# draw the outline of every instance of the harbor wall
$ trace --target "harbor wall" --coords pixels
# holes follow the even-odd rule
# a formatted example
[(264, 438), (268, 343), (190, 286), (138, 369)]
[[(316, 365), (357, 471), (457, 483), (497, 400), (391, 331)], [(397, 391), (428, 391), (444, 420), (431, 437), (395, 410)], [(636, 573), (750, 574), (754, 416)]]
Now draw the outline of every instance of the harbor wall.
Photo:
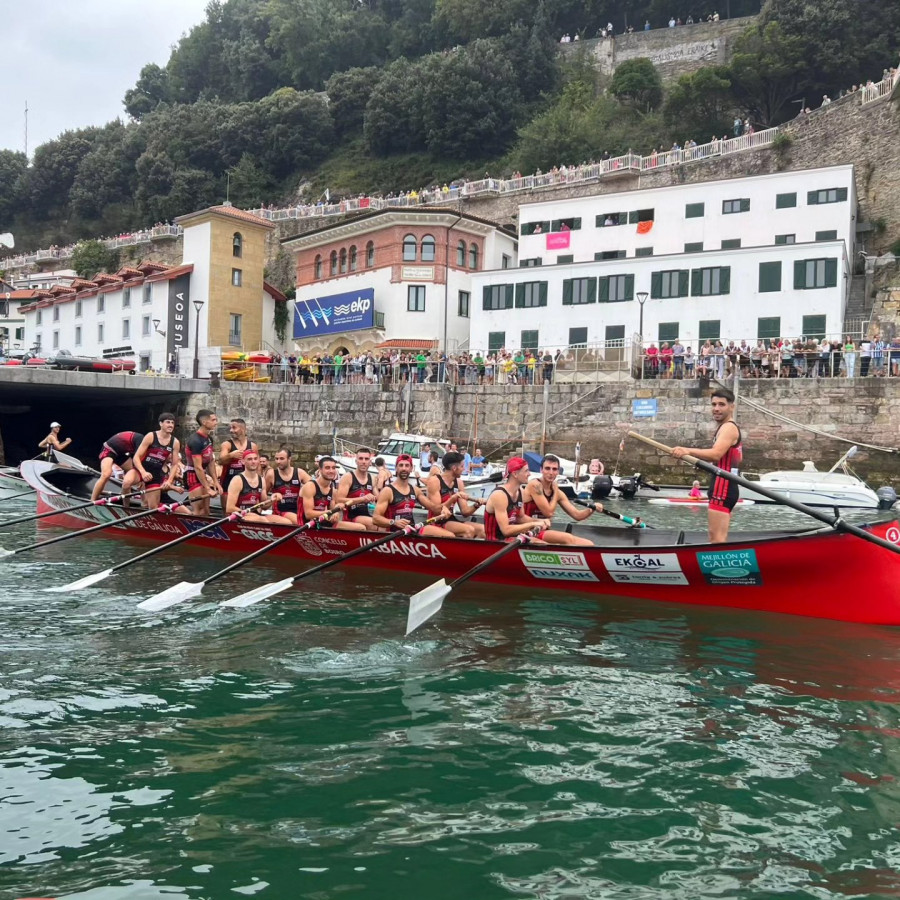
[[(526, 449), (539, 450), (545, 405), (545, 392), (541, 386), (465, 386), (413, 385), (409, 391), (409, 412), (407, 421), (407, 394), (401, 386), (363, 385), (301, 386), (297, 385), (223, 384), (218, 390), (189, 396), (184, 410), (190, 419), (204, 405), (218, 412), (222, 438), (229, 418), (242, 417), (263, 449), (272, 453), (283, 441), (291, 445), (307, 465), (317, 453), (331, 452), (333, 429), (341, 440), (371, 444), (409, 422), (409, 430), (466, 443), (474, 439), (489, 458), (502, 459), (520, 450), (524, 432)], [(900, 447), (900, 379), (887, 378), (803, 380), (805, 379), (740, 380), (738, 420), (745, 435), (745, 471), (797, 468), (808, 458), (826, 470), (848, 447), (828, 435), (886, 447)], [(581, 441), (583, 458), (600, 457), (610, 471), (618, 458), (620, 474), (637, 470), (656, 478), (687, 477), (684, 468), (630, 438), (621, 452), (618, 446), (629, 428), (670, 445), (709, 446), (714, 430), (709, 411), (710, 386), (694, 381), (638, 382), (628, 381), (593, 384), (553, 384), (546, 390), (546, 449), (572, 458), (576, 441)], [(900, 454), (860, 450), (853, 467), (874, 483), (900, 483)], [(823, 434), (819, 435), (780, 421), (749, 406), (744, 398)], [(656, 417), (634, 417), (633, 402), (656, 400)]]

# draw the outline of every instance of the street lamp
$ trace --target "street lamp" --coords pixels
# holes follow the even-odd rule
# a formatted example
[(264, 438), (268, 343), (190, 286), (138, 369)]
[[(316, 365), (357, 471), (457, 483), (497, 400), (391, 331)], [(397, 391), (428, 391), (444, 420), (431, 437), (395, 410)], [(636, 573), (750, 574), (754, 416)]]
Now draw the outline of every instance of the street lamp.
[(166, 336), (166, 331), (160, 329), (159, 327), (161, 323), (161, 319), (153, 319), (152, 322), (155, 332), (160, 335), (164, 337)]
[(193, 304), (197, 313), (195, 323), (195, 350), (193, 364), (193, 379), (199, 379), (199, 317), (201, 308), (204, 306), (204, 300), (196, 299)]
[(644, 305), (649, 296), (647, 291), (637, 292), (636, 296), (640, 306), (639, 334), (642, 344), (643, 342), (643, 319)]

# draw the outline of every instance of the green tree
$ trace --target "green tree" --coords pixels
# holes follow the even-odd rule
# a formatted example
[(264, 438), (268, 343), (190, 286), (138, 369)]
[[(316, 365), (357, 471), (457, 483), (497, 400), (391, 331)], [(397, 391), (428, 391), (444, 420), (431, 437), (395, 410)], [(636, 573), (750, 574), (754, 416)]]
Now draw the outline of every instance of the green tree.
[(228, 175), (230, 185), (229, 198), (236, 206), (244, 208), (259, 208), (270, 195), (272, 185), (270, 180), (251, 154), (245, 153), (234, 167), (229, 170)]
[(719, 137), (729, 131), (736, 105), (728, 69), (717, 67), (704, 67), (694, 72), (682, 75), (669, 91), (664, 104), (663, 112), (666, 123), (680, 134), (683, 140), (692, 137), (699, 143), (704, 143), (711, 137)]
[(79, 166), (86, 155), (90, 153), (100, 129), (89, 128), (64, 133), (58, 138), (38, 146), (35, 151), (31, 167), (28, 172), (28, 189), (30, 196), (30, 204), (36, 217), (43, 219), (64, 215), (70, 191), (75, 180)]
[(136, 86), (126, 91), (124, 102), (125, 109), (129, 116), (138, 122), (145, 115), (154, 109), (161, 103), (171, 101), (171, 89), (168, 72), (152, 62), (142, 67)]
[(423, 125), (424, 87), (423, 79), (424, 63), (414, 65), (402, 57), (384, 69), (367, 103), (364, 121), (364, 138), (369, 150), (378, 155), (386, 155), (390, 153), (424, 149), (426, 136)]
[(126, 144), (127, 128), (118, 120), (102, 128), (92, 148), (83, 158), (78, 166), (69, 195), (71, 210), (85, 218), (100, 218), (108, 205), (129, 202), (133, 192), (133, 161), (128, 154)]
[(648, 58), (635, 58), (621, 63), (616, 69), (610, 87), (610, 93), (622, 102), (642, 111), (649, 111), (659, 106), (662, 100), (662, 85), (660, 76), (656, 68)]
[(375, 67), (355, 67), (342, 72), (333, 74), (325, 85), (336, 136), (340, 138), (361, 133), (363, 126), (366, 106), (379, 76), (379, 69)]
[(16, 214), (21, 211), (23, 199), (22, 195), (27, 171), (27, 159), (24, 153), (7, 150), (0, 150), (0, 232), (7, 232)]
[(118, 266), (118, 252), (110, 250), (98, 240), (86, 240), (78, 243), (73, 250), (72, 259), (72, 267), (79, 277), (87, 279), (101, 272), (113, 272)]

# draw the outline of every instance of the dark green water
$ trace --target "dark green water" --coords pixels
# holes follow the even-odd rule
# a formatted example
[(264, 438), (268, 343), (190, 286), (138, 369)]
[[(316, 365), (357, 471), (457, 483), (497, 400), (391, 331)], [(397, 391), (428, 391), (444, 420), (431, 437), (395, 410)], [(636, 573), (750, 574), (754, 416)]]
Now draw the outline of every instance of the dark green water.
[[(83, 900), (194, 900), (250, 895), (262, 898), (428, 898), (434, 900), (513, 898), (631, 898), (868, 897), (900, 893), (900, 630), (616, 600), (599, 601), (468, 587), (431, 626), (404, 640), (405, 598), (422, 580), (407, 585), (338, 568), (307, 590), (242, 611), (218, 610), (213, 602), (250, 587), (261, 574), (243, 571), (208, 590), (209, 598), (151, 616), (134, 609), (138, 601), (161, 586), (214, 572), (217, 562), (173, 553), (68, 598), (40, 591), (127, 558), (129, 548), (116, 542), (85, 537), (2, 565), (0, 665), (0, 898), (61, 897)], [(758, 528), (795, 519), (772, 511), (736, 514), (736, 521)], [(700, 522), (692, 510), (645, 509), (648, 518)], [(29, 526), (6, 533), (0, 524), (0, 544), (15, 547), (35, 534)], [(813, 592), (839, 560), (824, 559), (809, 581)], [(4, 517), (29, 508), (17, 501), (0, 506)]]

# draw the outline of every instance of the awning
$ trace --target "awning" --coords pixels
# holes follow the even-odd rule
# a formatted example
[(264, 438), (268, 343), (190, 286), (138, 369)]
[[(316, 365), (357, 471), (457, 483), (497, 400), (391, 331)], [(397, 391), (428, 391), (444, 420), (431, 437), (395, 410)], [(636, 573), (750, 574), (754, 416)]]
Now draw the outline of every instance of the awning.
[(436, 339), (390, 339), (375, 345), (375, 349), (379, 350), (383, 349), (430, 350), (434, 349), (439, 345)]

